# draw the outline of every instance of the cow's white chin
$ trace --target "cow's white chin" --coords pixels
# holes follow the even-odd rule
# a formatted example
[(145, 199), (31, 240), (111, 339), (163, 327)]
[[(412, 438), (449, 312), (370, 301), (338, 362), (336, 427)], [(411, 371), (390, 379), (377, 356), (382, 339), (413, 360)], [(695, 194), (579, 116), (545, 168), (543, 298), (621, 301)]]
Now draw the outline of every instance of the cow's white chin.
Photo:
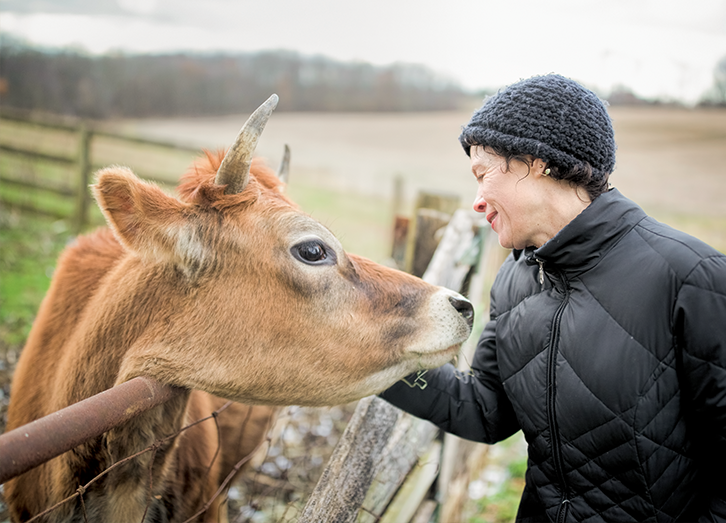
[(461, 347), (461, 343), (459, 343), (446, 348), (447, 349), (433, 352), (411, 352), (410, 356), (416, 364), (416, 368), (411, 371), (430, 369), (441, 366), (453, 360), (455, 356), (459, 353)]
[(359, 382), (352, 393), (353, 396), (363, 397), (379, 393), (387, 389), (401, 379), (417, 371), (431, 369), (441, 366), (451, 361), (460, 352), (461, 342), (443, 350), (422, 352), (408, 352), (404, 361), (365, 378)]

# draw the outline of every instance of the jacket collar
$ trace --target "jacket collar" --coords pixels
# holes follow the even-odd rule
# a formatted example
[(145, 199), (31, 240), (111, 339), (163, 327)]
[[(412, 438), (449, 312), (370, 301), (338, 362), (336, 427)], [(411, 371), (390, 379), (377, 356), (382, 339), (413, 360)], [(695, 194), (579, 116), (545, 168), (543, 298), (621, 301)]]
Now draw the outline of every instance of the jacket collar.
[(524, 253), (528, 263), (537, 263), (541, 261), (548, 265), (553, 264), (564, 270), (571, 270), (575, 269), (579, 272), (590, 269), (629, 231), (646, 216), (645, 212), (636, 204), (622, 195), (617, 189), (612, 189), (598, 197), (574, 219), (547, 242), (538, 249), (532, 247), (525, 249)]

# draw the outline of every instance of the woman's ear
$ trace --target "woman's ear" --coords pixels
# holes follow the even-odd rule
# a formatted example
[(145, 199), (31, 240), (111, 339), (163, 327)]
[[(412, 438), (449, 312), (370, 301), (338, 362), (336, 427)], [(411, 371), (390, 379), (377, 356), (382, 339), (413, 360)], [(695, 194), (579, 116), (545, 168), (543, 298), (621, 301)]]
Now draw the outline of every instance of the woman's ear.
[(536, 157), (532, 163), (532, 173), (537, 177), (543, 176), (545, 177), (550, 175), (550, 170), (547, 166), (547, 163), (543, 160)]

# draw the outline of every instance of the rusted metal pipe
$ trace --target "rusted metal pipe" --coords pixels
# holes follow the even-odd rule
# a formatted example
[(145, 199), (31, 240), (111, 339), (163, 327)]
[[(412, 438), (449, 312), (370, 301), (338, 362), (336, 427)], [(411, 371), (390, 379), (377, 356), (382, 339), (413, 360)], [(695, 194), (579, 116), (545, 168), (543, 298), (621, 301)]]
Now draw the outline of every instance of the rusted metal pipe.
[(165, 385), (146, 377), (138, 377), (44, 417), (10, 431), (0, 436), (0, 484), (37, 466), (75, 447), (148, 410), (165, 402), (180, 393), (183, 389)]

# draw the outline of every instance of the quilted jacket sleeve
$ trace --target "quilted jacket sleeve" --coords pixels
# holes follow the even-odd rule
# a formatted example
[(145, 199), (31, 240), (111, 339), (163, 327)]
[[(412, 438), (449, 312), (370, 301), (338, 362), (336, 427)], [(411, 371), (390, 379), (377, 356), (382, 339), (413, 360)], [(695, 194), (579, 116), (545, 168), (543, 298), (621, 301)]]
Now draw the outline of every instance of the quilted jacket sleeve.
[[(689, 405), (688, 410), (697, 428), (695, 432), (703, 436), (704, 461), (718, 467), (726, 465), (726, 257), (714, 256), (704, 259), (686, 278), (677, 298), (674, 318), (682, 368), (682, 388)], [(726, 521), (726, 481), (712, 481), (713, 492), (711, 496), (710, 505), (706, 507), (699, 521)], [(721, 468), (711, 477), (716, 479), (722, 472)]]
[(496, 359), (495, 334), (496, 323), (493, 319), (487, 325), (478, 343), (471, 373), (462, 373), (450, 364), (428, 371), (420, 376), (412, 375), (380, 394), (383, 399), (411, 414), (430, 421), (445, 431), (470, 440), (487, 443), (494, 443), (510, 436), (519, 430), (512, 407), (502, 387)]

